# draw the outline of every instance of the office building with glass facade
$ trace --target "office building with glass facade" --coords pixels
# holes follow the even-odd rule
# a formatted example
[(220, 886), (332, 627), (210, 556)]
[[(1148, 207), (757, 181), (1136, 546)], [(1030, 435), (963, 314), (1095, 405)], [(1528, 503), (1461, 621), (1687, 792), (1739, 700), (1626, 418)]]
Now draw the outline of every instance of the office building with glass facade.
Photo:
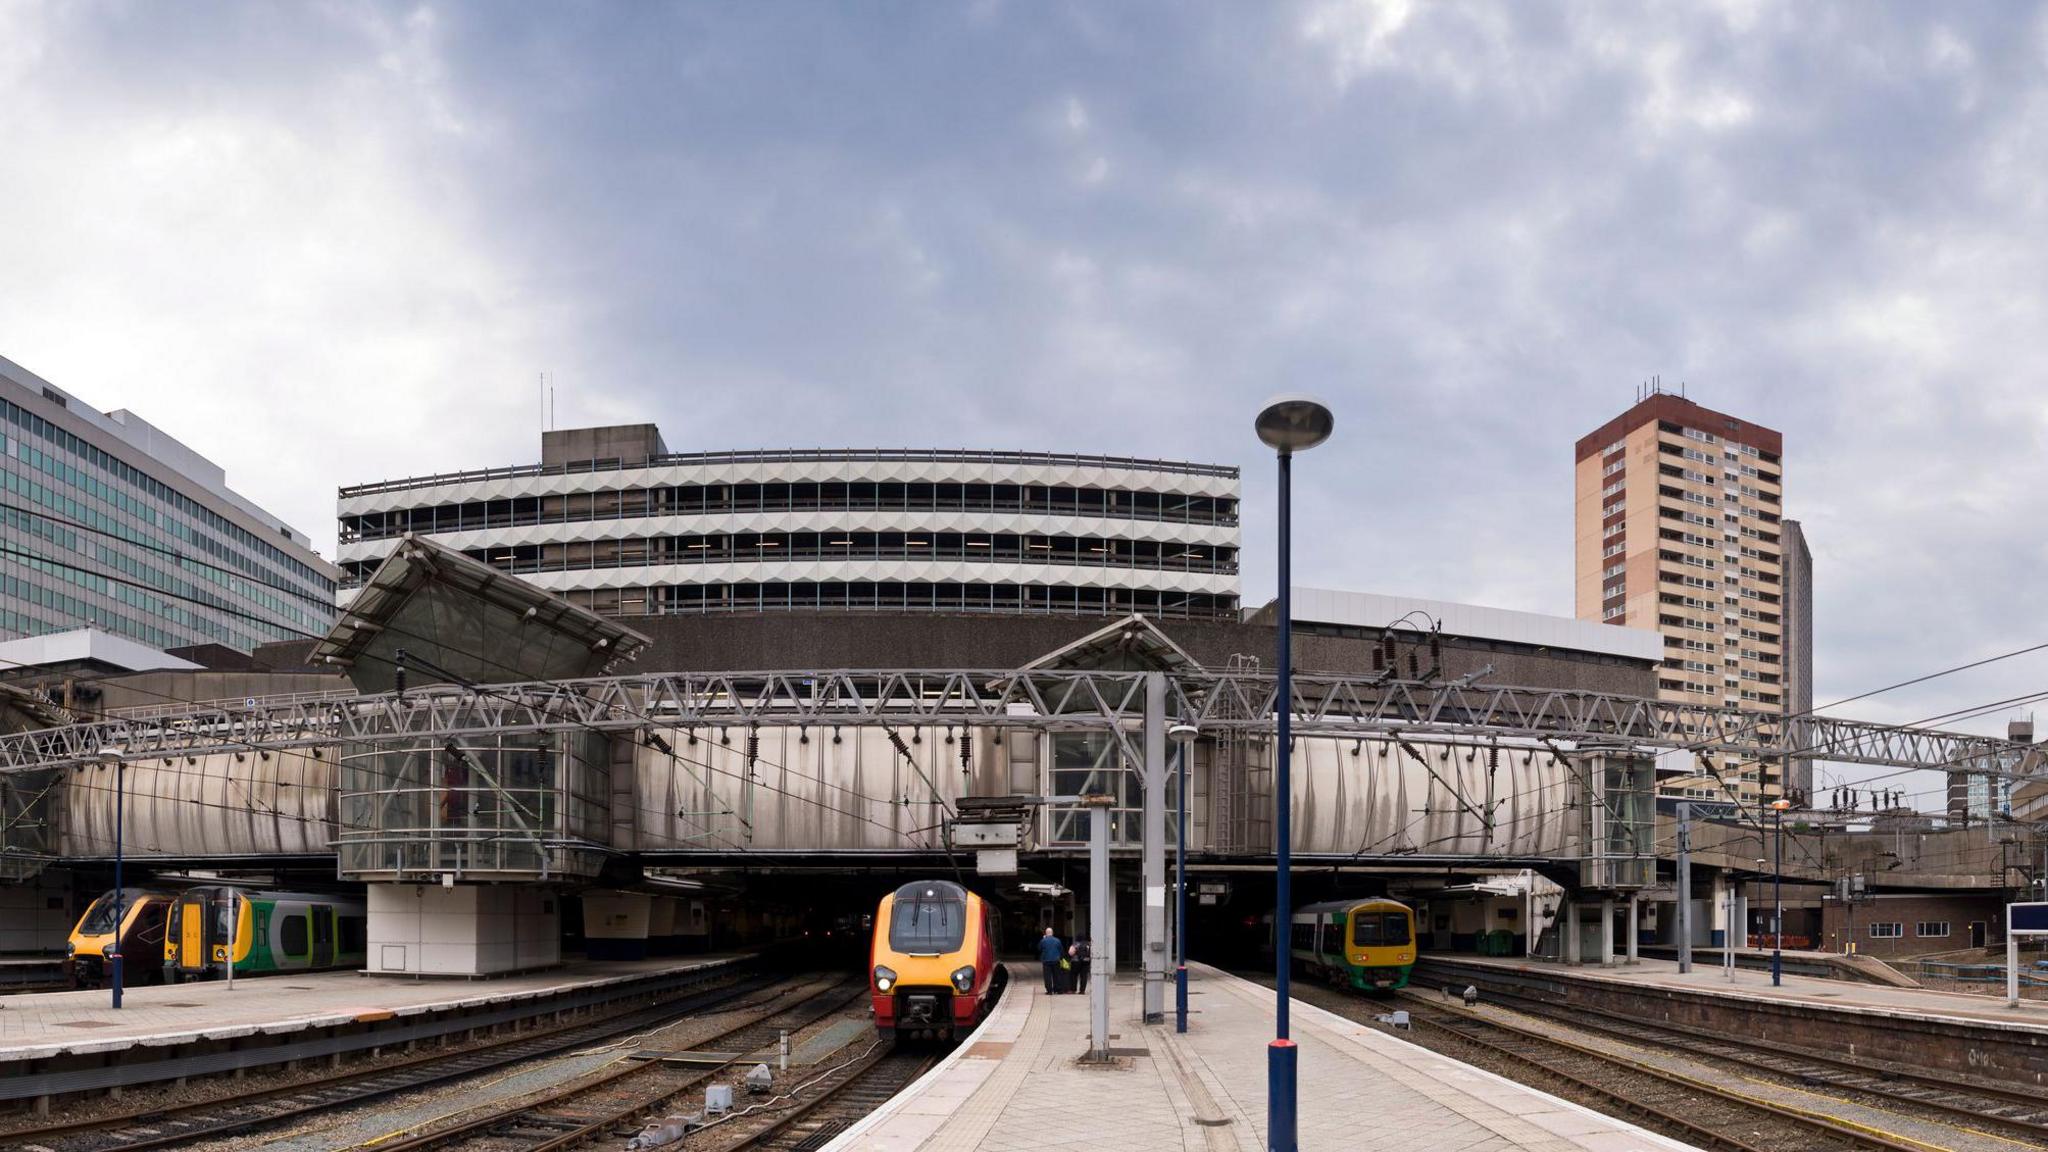
[(0, 358), (0, 640), (92, 627), (160, 649), (210, 643), (246, 650), (264, 643), (324, 633), (332, 625), (338, 569), (315, 553), (308, 538), (227, 487), (222, 469), (128, 410), (101, 412), (5, 358)]

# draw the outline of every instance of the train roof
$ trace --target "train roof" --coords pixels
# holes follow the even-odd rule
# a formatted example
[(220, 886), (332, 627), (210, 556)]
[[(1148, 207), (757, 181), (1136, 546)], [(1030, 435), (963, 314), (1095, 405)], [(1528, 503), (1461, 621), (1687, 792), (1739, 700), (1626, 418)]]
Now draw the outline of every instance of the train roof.
[(1359, 908), (1378, 907), (1382, 910), (1398, 909), (1410, 912), (1410, 907), (1402, 902), (1382, 897), (1364, 898), (1328, 901), (1297, 907), (1295, 915), (1348, 911)]
[(963, 886), (955, 882), (937, 879), (910, 882), (900, 886), (891, 895), (901, 899), (942, 899), (964, 903), (972, 894)]

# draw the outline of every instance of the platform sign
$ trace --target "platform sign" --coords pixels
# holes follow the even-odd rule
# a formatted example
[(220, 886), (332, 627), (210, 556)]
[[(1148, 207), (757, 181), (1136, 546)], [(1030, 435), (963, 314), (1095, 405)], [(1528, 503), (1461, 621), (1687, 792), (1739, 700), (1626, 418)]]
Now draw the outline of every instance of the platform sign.
[(2019, 1003), (2019, 943), (2022, 938), (2048, 937), (2048, 902), (2008, 903), (2006, 920), (2008, 1007), (2017, 1007)]

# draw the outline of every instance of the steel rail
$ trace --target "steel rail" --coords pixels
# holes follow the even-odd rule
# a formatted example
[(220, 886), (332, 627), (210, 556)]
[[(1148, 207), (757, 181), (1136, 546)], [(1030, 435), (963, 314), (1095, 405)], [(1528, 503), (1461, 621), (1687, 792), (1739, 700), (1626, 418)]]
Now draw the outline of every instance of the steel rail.
[[(1512, 1002), (1519, 1011), (1639, 1043), (1651, 1043), (1825, 1087), (1877, 1096), (1893, 1101), (2002, 1125), (2037, 1140), (2048, 1136), (2048, 1102), (2037, 1089), (2020, 1089), (1932, 1075), (1921, 1071), (1851, 1059), (1769, 1041), (1744, 1038), (1738, 1041), (1683, 1025), (1640, 1020), (1602, 1009), (1572, 1004), (1568, 1013), (1524, 993), (1496, 990), (1485, 993), (1490, 1000)], [(1950, 1099), (1929, 1098), (1891, 1086), (1904, 1081), (1950, 1095)], [(1805, 1069), (1785, 1066), (1785, 1062), (1805, 1063), (1810, 1068), (1836, 1069), (1858, 1078), (1854, 1083)], [(2009, 1116), (1993, 1109), (2015, 1106), (2029, 1110), (2026, 1116)], [(1613, 1023), (1588, 1022), (1588, 1016)]]
[(1929, 1152), (1933, 1145), (1893, 1136), (1700, 1081), (1614, 1054), (1505, 1022), (1431, 1004), (1431, 1009), (1462, 1018), (1463, 1022), (1501, 1031), (1516, 1038), (1524, 1047), (1503, 1043), (1426, 1013), (1412, 1017), (1425, 1024), (1572, 1083), (1625, 1109), (1652, 1116), (1691, 1134), (1691, 1138), (1747, 1152), (1769, 1152), (1673, 1112), (1630, 1099), (1622, 1090), (1578, 1076), (1526, 1050), (1528, 1044), (1557, 1048), (1743, 1108), (1767, 1114), (1798, 1129), (1822, 1133), (1856, 1147), (1891, 1152)]
[[(787, 1137), (796, 1136), (798, 1145), (805, 1145), (825, 1134), (824, 1126), (836, 1124), (840, 1128), (869, 1112), (910, 1085), (934, 1065), (938, 1056), (929, 1052), (907, 1052), (884, 1047), (841, 1071), (839, 1082), (824, 1089), (812, 1099), (796, 1102), (774, 1116), (770, 1123), (725, 1147), (722, 1152), (743, 1152), (789, 1144)], [(802, 1133), (793, 1133), (791, 1128), (823, 1109), (844, 1114), (828, 1117)]]
[[(638, 1060), (589, 1079), (581, 1080), (539, 1096), (491, 1106), (489, 1111), (455, 1124), (396, 1139), (380, 1139), (374, 1142), (377, 1152), (410, 1152), (437, 1147), (465, 1137), (488, 1133), (498, 1145), (514, 1141), (524, 1144), (523, 1152), (550, 1152), (573, 1145), (661, 1105), (744, 1060), (762, 1044), (750, 1041), (739, 1044), (737, 1054), (720, 1064), (709, 1067), (651, 1098), (640, 1098), (624, 1106), (607, 1108), (594, 1119), (551, 1117), (546, 1110), (580, 1096), (606, 1089), (665, 1066), (659, 1060)], [(830, 999), (846, 985), (844, 980), (819, 990), (799, 1002), (758, 1015), (696, 1045), (712, 1052), (780, 1018), (793, 1015), (806, 1024), (840, 1009), (867, 991), (864, 981), (851, 996)], [(522, 1133), (494, 1131), (522, 1123), (543, 1131)], [(808, 1019), (804, 1018), (823, 1002), (825, 1010)]]
[[(520, 1034), (453, 1052), (431, 1051), (375, 1067), (334, 1073), (217, 1099), (143, 1109), (63, 1123), (0, 1132), (10, 1146), (37, 1146), (52, 1152), (138, 1152), (220, 1137), (464, 1078), (519, 1063), (544, 1058), (616, 1036), (643, 1030), (664, 1019), (719, 1006), (775, 984), (772, 978), (745, 975), (731, 985), (684, 998), (644, 1006), (598, 1020)], [(277, 1111), (205, 1121), (207, 1114), (230, 1112), (265, 1101), (309, 1096), (313, 1098)], [(112, 1132), (112, 1140), (75, 1142), (77, 1136)], [(202, 1118), (171, 1131), (161, 1131), (167, 1122), (180, 1124), (185, 1116)], [(124, 1132), (144, 1132), (140, 1139), (124, 1140)]]

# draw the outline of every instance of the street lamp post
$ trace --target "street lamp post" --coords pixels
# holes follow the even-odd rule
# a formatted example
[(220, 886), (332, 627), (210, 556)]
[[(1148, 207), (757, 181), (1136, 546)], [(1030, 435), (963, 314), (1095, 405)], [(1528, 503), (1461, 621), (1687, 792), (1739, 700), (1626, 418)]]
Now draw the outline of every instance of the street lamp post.
[(1782, 986), (1782, 870), (1783, 820), (1784, 812), (1791, 807), (1791, 802), (1783, 796), (1771, 803), (1775, 818), (1774, 855), (1773, 871), (1774, 885), (1774, 910), (1772, 928), (1772, 982), (1774, 986)]
[(123, 870), (124, 797), (125, 763), (116, 749), (108, 747), (100, 750), (96, 758), (101, 767), (112, 766), (116, 774), (114, 897), (112, 949), (104, 958), (107, 965), (112, 1008), (118, 1010), (123, 1007), (123, 980), (122, 925), (124, 909)]
[(1285, 395), (1269, 400), (1254, 423), (1260, 441), (1277, 452), (1278, 482), (1276, 752), (1273, 800), (1275, 816), (1276, 876), (1274, 928), (1277, 997), (1275, 1038), (1268, 1048), (1268, 1146), (1271, 1152), (1297, 1152), (1297, 1049), (1289, 1034), (1291, 898), (1291, 537), (1291, 461), (1294, 453), (1315, 447), (1330, 437), (1335, 419), (1327, 406), (1307, 396)]
[(1189, 747), (1199, 734), (1195, 725), (1178, 723), (1168, 727), (1167, 736), (1175, 747), (1178, 765), (1176, 856), (1176, 895), (1175, 934), (1177, 958), (1176, 977), (1176, 1033), (1187, 1032), (1188, 1005), (1186, 889), (1186, 851), (1189, 759)]

